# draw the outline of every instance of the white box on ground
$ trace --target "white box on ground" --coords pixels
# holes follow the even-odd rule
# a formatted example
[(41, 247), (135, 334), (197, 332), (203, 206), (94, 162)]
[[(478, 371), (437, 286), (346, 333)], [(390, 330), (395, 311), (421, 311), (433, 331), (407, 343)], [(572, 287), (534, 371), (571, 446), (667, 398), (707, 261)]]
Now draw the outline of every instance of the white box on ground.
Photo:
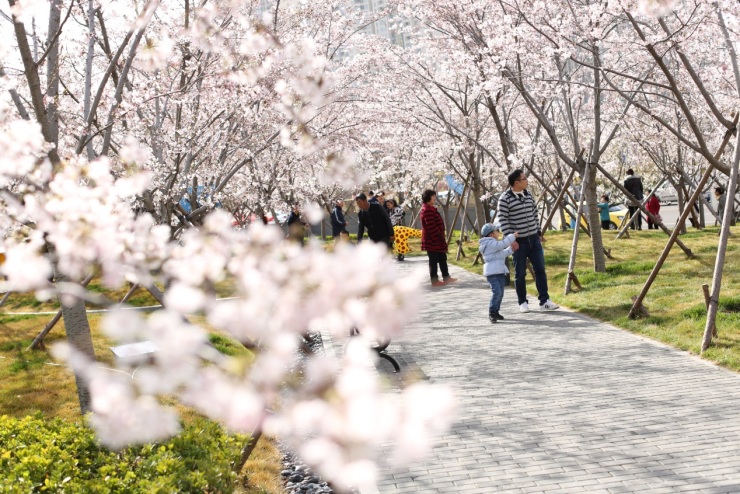
[(157, 345), (151, 341), (144, 341), (134, 343), (126, 344), (110, 348), (119, 363), (123, 363), (133, 365), (140, 364), (145, 362), (152, 358), (153, 354), (159, 351)]

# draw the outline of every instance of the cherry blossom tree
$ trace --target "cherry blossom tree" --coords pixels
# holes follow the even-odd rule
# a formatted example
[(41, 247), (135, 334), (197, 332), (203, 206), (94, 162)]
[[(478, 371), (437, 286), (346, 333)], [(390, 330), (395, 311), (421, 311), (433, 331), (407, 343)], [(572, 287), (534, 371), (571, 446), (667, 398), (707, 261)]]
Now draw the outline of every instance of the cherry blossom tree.
[[(447, 425), (455, 403), (449, 389), (416, 382), (396, 395), (384, 394), (373, 365), (372, 341), (397, 336), (418, 308), (418, 279), (399, 277), (382, 248), (369, 244), (328, 253), (313, 241), (304, 249), (284, 241), (279, 231), (255, 223), (248, 230), (234, 231), (231, 216), (215, 207), (221, 194), (247, 195), (255, 211), (271, 206), (276, 197), (309, 200), (348, 187), (363, 171), (353, 168), (352, 134), (341, 131), (352, 121), (330, 103), (341, 98), (342, 73), (332, 74), (326, 52), (347, 42), (319, 43), (334, 37), (329, 31), (312, 38), (298, 19), (307, 12), (259, 11), (256, 4), (231, 3), (162, 8), (156, 1), (140, 5), (134, 16), (112, 4), (54, 4), (60, 15), (46, 45), (60, 44), (60, 54), (50, 74), (70, 89), (47, 107), (54, 82), (41, 87), (42, 66), (27, 41), (25, 9), (10, 0), (21, 68), (0, 80), (7, 98), (0, 100), (3, 158), (0, 162), (1, 225), (8, 234), (1, 241), (8, 260), (1, 266), (5, 290), (35, 291), (41, 299), (59, 295), (64, 307), (77, 307), (86, 324), (84, 303), (115, 304), (85, 290), (78, 282), (95, 268), (106, 286), (115, 288), (126, 282), (152, 287), (155, 281), (166, 285), (163, 310), (148, 317), (115, 308), (102, 321), (107, 336), (122, 343), (149, 340), (159, 348), (150, 362), (120, 363), (123, 374), (106, 368), (73, 337), (54, 354), (70, 363), (87, 396), (80, 399), (103, 443), (111, 447), (165, 438), (180, 429), (176, 412), (162, 398), (179, 401), (238, 432), (278, 434), (323, 475), (342, 488), (372, 481), (380, 444), (393, 440), (399, 460), (417, 459)], [(189, 318), (201, 313), (211, 327), (228, 333), (255, 352), (251, 362), (219, 355), (208, 343), (207, 330)], [(297, 369), (294, 364), (304, 334), (320, 330), (347, 344), (340, 360), (313, 353)], [(197, 194), (198, 184), (210, 189), (205, 203), (188, 216), (174, 214), (181, 194)], [(234, 299), (217, 300), (214, 287), (228, 278), (236, 284)], [(335, 265), (350, 265), (364, 273), (361, 280), (348, 286)], [(82, 30), (62, 29), (65, 12), (84, 20)], [(291, 20), (303, 29), (280, 30)], [(352, 327), (362, 334), (347, 342)], [(87, 74), (77, 73), (74, 67), (88, 67)], [(313, 222), (320, 212), (308, 211)], [(274, 167), (279, 172), (259, 177)]]

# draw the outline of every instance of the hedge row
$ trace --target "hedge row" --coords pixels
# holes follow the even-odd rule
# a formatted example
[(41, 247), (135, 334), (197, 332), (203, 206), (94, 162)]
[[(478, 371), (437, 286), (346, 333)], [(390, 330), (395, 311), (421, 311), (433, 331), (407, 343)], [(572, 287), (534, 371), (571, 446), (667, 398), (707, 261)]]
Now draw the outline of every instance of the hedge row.
[(58, 419), (49, 420), (36, 416), (18, 419), (2, 415), (0, 419), (0, 493), (54, 492), (59, 493), (231, 493), (238, 478), (232, 467), (238, 461), (245, 437), (227, 435), (219, 425), (199, 418), (185, 427), (181, 434), (165, 443), (131, 447), (117, 452), (110, 451), (98, 444), (91, 430), (81, 425), (67, 423)]

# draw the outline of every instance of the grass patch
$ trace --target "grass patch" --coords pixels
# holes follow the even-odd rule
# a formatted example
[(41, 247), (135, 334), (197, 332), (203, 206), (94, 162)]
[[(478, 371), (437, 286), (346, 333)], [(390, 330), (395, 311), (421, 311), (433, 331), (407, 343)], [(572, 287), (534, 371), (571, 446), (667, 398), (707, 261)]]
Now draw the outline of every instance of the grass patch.
[(563, 253), (557, 253), (553, 254), (545, 254), (545, 261), (547, 265), (561, 265), (568, 266), (569, 262), (569, 257)]
[(230, 356), (242, 356), (251, 357), (252, 353), (239, 342), (230, 336), (219, 333), (210, 333), (208, 337), (210, 343), (222, 354)]
[(4, 314), (0, 314), (0, 326), (7, 323), (12, 323), (37, 318), (42, 316), (34, 315), (26, 315)]
[(718, 304), (719, 310), (726, 312), (740, 313), (740, 297), (729, 297), (727, 298), (721, 298)]
[(606, 270), (607, 274), (611, 277), (623, 275), (640, 274), (651, 271), (656, 263), (652, 262), (647, 262), (625, 261), (620, 263), (607, 266)]
[[(718, 243), (717, 227), (701, 231), (691, 230), (680, 238), (695, 255), (695, 259), (688, 259), (679, 247), (674, 247), (650, 290), (644, 303), (650, 314), (649, 319), (629, 320), (627, 314), (632, 304), (630, 297), (639, 293), (667, 242), (668, 237), (662, 231), (644, 231), (630, 232), (632, 237), (617, 240), (612, 232), (604, 234), (604, 248), (610, 249), (614, 260), (607, 259), (606, 273), (594, 273), (590, 239), (582, 235), (579, 241), (575, 272), (584, 289), (564, 296), (564, 289), (573, 233), (548, 232), (544, 246), (548, 276), (550, 297), (558, 303), (593, 317), (695, 354), (699, 354), (706, 316), (701, 284), (711, 284)], [(737, 246), (740, 239), (740, 227), (733, 229), (734, 236), (730, 237), (722, 283), (717, 321), (719, 335), (702, 357), (740, 372), (740, 255)], [(468, 257), (455, 261), (456, 245), (452, 243), (448, 258), (450, 262), (476, 273), (482, 273), (482, 264), (471, 266), (477, 251), (477, 238), (463, 244)], [(528, 274), (528, 287), (531, 293), (536, 291), (532, 278)]]

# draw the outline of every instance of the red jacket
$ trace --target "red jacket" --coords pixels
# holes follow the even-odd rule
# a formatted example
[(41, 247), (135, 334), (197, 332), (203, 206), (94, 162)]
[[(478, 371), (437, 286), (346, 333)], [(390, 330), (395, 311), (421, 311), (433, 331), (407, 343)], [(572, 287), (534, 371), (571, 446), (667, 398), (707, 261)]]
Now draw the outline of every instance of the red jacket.
[(428, 203), (424, 203), (420, 214), (422, 226), (422, 236), (421, 249), (428, 252), (432, 252), (447, 253), (447, 245), (445, 237), (445, 229), (443, 220), (437, 209)]
[(651, 214), (655, 215), (659, 214), (660, 208), (661, 207), (660, 200), (654, 195), (649, 198), (646, 204), (646, 208)]

